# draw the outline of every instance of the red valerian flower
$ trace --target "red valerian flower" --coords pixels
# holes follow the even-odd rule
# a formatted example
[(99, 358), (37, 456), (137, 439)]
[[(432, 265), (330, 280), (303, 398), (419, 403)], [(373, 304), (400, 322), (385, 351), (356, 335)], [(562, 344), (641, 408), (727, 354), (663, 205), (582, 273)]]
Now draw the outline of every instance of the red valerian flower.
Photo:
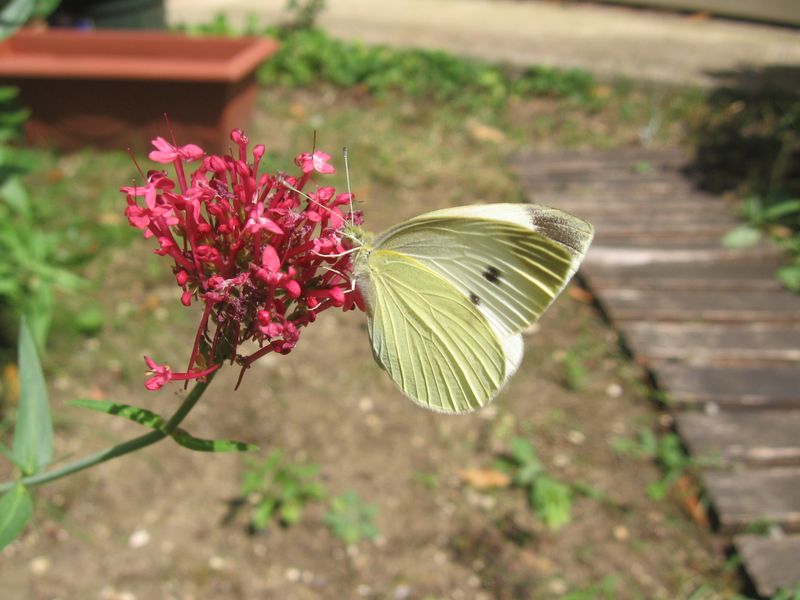
[(144, 359), (149, 371), (153, 375), (145, 382), (145, 387), (151, 391), (159, 389), (168, 382), (174, 380), (181, 380), (198, 379), (204, 377), (217, 369), (220, 365), (215, 365), (205, 370), (183, 373), (174, 373), (168, 365), (159, 365), (146, 355)]
[[(169, 381), (203, 378), (227, 359), (242, 366), (240, 377), (255, 360), (270, 352), (288, 353), (296, 346), (302, 329), (329, 307), (347, 310), (364, 307), (352, 283), (352, 254), (344, 228), (362, 223), (360, 213), (343, 214), (340, 207), (351, 204), (351, 194), (337, 194), (331, 186), (303, 192), (313, 175), (334, 173), (329, 155), (318, 151), (299, 155), (294, 162), (303, 171), (299, 177), (258, 171), (266, 149), (260, 144), (253, 148), (252, 161), (248, 161), (249, 140), (241, 130), (234, 130), (230, 136), (238, 152), (222, 156), (206, 155), (197, 145), (176, 146), (159, 137), (153, 141), (152, 161), (174, 165), (175, 181), (164, 171), (149, 171), (145, 185), (123, 187), (128, 205), (125, 212), (130, 224), (158, 242), (155, 254), (171, 258), (176, 282), (182, 291), (180, 301), (188, 307), (197, 299), (204, 307), (185, 373), (178, 373), (145, 357), (151, 376), (146, 383), (147, 389), (157, 390)], [(249, 354), (239, 354), (240, 347), (249, 340), (259, 347)], [(184, 165), (193, 160), (201, 163), (188, 177)], [(213, 365), (208, 368), (193, 369), (197, 365)]]

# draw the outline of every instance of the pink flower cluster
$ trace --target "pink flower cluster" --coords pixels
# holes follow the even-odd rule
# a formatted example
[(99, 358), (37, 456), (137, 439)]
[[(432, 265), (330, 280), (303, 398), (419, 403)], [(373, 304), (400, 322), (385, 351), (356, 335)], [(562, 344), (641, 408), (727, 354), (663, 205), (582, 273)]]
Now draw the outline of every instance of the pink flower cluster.
[[(167, 381), (201, 378), (217, 368), (225, 359), (242, 365), (242, 374), (256, 359), (272, 351), (288, 354), (296, 345), (302, 328), (315, 320), (319, 313), (329, 308), (363, 308), (363, 302), (351, 282), (352, 260), (350, 240), (342, 233), (347, 223), (341, 207), (352, 204), (349, 193), (336, 194), (334, 187), (316, 187), (314, 191), (302, 192), (314, 174), (333, 174), (328, 155), (322, 152), (303, 153), (294, 160), (303, 173), (297, 177), (282, 174), (258, 173), (265, 147), (260, 144), (253, 147), (252, 162), (248, 162), (248, 137), (240, 130), (234, 130), (230, 135), (239, 152), (223, 156), (207, 155), (197, 145), (176, 146), (159, 137), (152, 141), (156, 149), (149, 154), (151, 161), (174, 165), (175, 180), (162, 170), (148, 172), (144, 186), (123, 187), (128, 203), (126, 214), (130, 223), (159, 244), (154, 253), (171, 258), (183, 305), (190, 306), (195, 298), (205, 305), (185, 373), (178, 373), (145, 357), (151, 376), (145, 387), (159, 390)], [(257, 348), (245, 356), (238, 352), (245, 341), (255, 341)], [(183, 165), (196, 160), (200, 165), (188, 176)], [(348, 223), (360, 224), (360, 213), (347, 214)]]

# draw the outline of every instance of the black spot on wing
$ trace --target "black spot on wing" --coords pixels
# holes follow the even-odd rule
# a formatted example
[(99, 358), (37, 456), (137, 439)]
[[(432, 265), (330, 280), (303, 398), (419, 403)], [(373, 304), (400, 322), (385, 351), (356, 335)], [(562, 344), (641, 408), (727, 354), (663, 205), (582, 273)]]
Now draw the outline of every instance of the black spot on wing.
[(470, 293), (469, 298), (472, 303), (476, 306), (480, 304), (480, 300), (479, 296), (474, 293)]
[(489, 282), (494, 284), (499, 285), (500, 281), (501, 273), (497, 267), (493, 266), (488, 266), (483, 273), (483, 277)]

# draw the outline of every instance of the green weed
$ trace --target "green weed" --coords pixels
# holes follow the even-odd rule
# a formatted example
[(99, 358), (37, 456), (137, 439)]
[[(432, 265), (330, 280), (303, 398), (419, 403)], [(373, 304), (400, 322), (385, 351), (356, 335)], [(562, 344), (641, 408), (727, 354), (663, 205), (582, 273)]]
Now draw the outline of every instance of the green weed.
[(339, 538), (347, 545), (355, 544), (364, 539), (374, 539), (380, 534), (374, 523), (374, 518), (377, 510), (375, 506), (364, 502), (356, 492), (349, 490), (331, 500), (329, 509), (325, 516), (324, 521), (334, 535)]
[(653, 460), (663, 469), (663, 475), (659, 480), (648, 485), (647, 490), (648, 495), (654, 500), (663, 500), (679, 477), (687, 471), (703, 464), (710, 464), (714, 461), (693, 459), (687, 455), (677, 434), (671, 432), (659, 437), (649, 428), (642, 428), (636, 438), (630, 438), (618, 437), (613, 440), (612, 446), (616, 453)]
[[(569, 99), (586, 106), (595, 101), (595, 81), (591, 74), (579, 69), (564, 70), (541, 66), (513, 69), (436, 50), (402, 49), (338, 40), (313, 26), (313, 20), (321, 7), (313, 0), (304, 3), (293, 2), (293, 18), (283, 27), (259, 27), (251, 18), (245, 26), (243, 33), (270, 35), (281, 41), (279, 51), (263, 64), (258, 73), (260, 82), (265, 85), (278, 85), (288, 88), (306, 87), (323, 83), (364, 91), (378, 97), (401, 93), (410, 98), (448, 104), (460, 108), (497, 110), (503, 107), (511, 97), (538, 97), (545, 96)], [(233, 27), (224, 15), (219, 14), (212, 23), (181, 28), (191, 33), (233, 36), (243, 32)]]
[(525, 490), (529, 503), (537, 517), (551, 530), (556, 530), (570, 522), (571, 518), (572, 497), (573, 493), (571, 487), (554, 479), (546, 472), (531, 443), (522, 438), (513, 438), (510, 443), (510, 452), (498, 460), (498, 467), (512, 474), (512, 484)]
[(316, 465), (290, 462), (284, 459), (283, 450), (275, 450), (263, 461), (244, 456), (246, 468), (243, 473), (243, 479), (240, 491), (242, 497), (246, 499), (251, 509), (250, 525), (256, 532), (267, 528), (271, 520), (276, 519), (282, 526), (290, 526), (300, 521), (304, 506), (310, 502), (324, 498), (324, 488), (315, 478), (319, 470)]
[(573, 590), (564, 595), (562, 600), (612, 600), (617, 597), (618, 577), (613, 575), (609, 575), (597, 583), (584, 587)]

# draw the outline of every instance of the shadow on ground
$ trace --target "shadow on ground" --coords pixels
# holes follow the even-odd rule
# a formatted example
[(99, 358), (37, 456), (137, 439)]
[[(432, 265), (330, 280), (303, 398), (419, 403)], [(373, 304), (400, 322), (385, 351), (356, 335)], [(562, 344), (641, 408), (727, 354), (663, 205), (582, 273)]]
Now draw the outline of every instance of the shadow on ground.
[(720, 83), (708, 96), (708, 110), (695, 128), (697, 155), (690, 170), (702, 188), (715, 193), (733, 192), (755, 194), (772, 203), (788, 198), (800, 196), (800, 66), (775, 65), (757, 69), (711, 72)]

